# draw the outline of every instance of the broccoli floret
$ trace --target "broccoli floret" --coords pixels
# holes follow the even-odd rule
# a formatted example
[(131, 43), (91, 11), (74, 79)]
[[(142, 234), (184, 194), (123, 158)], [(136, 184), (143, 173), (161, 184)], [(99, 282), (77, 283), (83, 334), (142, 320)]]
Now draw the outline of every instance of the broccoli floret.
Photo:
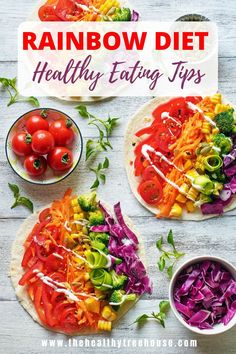
[(213, 136), (213, 141), (214, 145), (220, 148), (222, 154), (227, 154), (232, 150), (232, 146), (233, 146), (231, 138), (227, 137), (222, 133), (221, 133)]
[(129, 8), (119, 8), (119, 9), (117, 8), (114, 15), (112, 17), (112, 21), (130, 21), (131, 19), (131, 12)]
[(224, 184), (226, 183), (227, 179), (226, 175), (221, 171), (221, 169), (220, 169), (218, 170), (217, 170), (212, 173), (210, 178), (215, 180)]
[(233, 116), (234, 110), (235, 109), (231, 108), (228, 110), (220, 113), (215, 116), (215, 121), (221, 133), (228, 135), (236, 133), (236, 128), (234, 120), (234, 114)]
[(107, 233), (101, 232), (103, 233), (93, 232), (89, 232), (89, 238), (92, 240), (97, 240), (105, 244), (106, 246), (108, 243), (109, 239), (109, 235)]
[(89, 211), (89, 216), (88, 218), (90, 227), (91, 226), (100, 225), (104, 223), (104, 216), (102, 212), (98, 209), (98, 210), (90, 212)]
[(123, 275), (119, 275), (114, 271), (116, 270), (112, 270), (110, 273), (112, 278), (113, 284), (113, 288), (117, 290), (118, 289), (122, 288), (127, 280), (127, 276)]
[(94, 192), (84, 195), (80, 195), (78, 198), (78, 202), (82, 210), (87, 212), (91, 211), (95, 211), (97, 209), (96, 192)]
[(114, 290), (112, 294), (111, 293), (110, 301), (109, 303), (114, 306), (118, 306), (123, 304), (126, 301), (132, 301), (136, 300), (136, 294), (125, 294), (125, 292), (121, 290)]

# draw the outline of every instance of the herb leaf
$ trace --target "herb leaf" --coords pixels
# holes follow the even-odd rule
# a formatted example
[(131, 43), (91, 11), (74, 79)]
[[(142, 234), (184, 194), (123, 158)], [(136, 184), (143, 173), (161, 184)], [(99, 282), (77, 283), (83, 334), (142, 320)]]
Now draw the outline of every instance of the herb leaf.
[(87, 110), (87, 107), (84, 105), (80, 105), (74, 108), (77, 110), (81, 117), (88, 119), (88, 118), (93, 117)]
[(12, 209), (20, 205), (22, 205), (29, 209), (32, 213), (34, 208), (32, 201), (26, 197), (20, 195), (19, 187), (17, 185), (8, 183), (9, 188), (10, 188), (13, 193), (15, 200), (11, 208)]
[(91, 187), (89, 188), (92, 189), (97, 189), (100, 184), (100, 182), (104, 184), (106, 181), (105, 170), (108, 169), (109, 165), (109, 161), (107, 157), (106, 156), (103, 162), (104, 163), (98, 163), (97, 167), (90, 168), (91, 171), (95, 174), (96, 178)]
[(164, 300), (159, 303), (159, 312), (157, 313), (153, 312), (149, 315), (145, 314), (140, 315), (133, 323), (138, 323), (139, 325), (143, 324), (149, 319), (154, 319), (159, 323), (165, 328), (165, 323), (166, 315), (170, 308), (170, 304), (169, 301), (165, 300)]
[(156, 242), (156, 246), (159, 251), (162, 252), (161, 257), (160, 255), (159, 260), (157, 263), (159, 270), (163, 271), (167, 265), (167, 269), (166, 269), (168, 277), (171, 278), (173, 274), (173, 269), (175, 264), (177, 260), (183, 256), (184, 256), (184, 253), (180, 252), (177, 251), (175, 244), (172, 230), (170, 230), (167, 237), (167, 243), (172, 246), (173, 250), (174, 251), (168, 251), (170, 250), (163, 249), (163, 237), (162, 237)]
[(12, 79), (5, 78), (1, 77), (0, 80), (1, 85), (2, 83), (2, 87), (6, 90), (9, 95), (9, 101), (7, 105), (8, 106), (9, 106), (17, 102), (21, 102), (22, 101), (31, 103), (32, 105), (37, 107), (39, 106), (39, 102), (38, 99), (32, 96), (28, 97), (24, 97), (20, 96), (19, 92), (16, 85), (16, 77)]
[(133, 323), (143, 324), (149, 317), (147, 314), (143, 314), (139, 316)]

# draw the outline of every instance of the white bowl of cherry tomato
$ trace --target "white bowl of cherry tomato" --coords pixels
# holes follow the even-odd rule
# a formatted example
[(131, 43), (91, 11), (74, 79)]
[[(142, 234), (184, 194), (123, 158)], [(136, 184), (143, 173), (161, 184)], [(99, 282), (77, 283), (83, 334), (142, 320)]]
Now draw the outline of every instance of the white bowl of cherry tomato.
[(43, 109), (34, 109), (24, 114), (19, 118), (15, 122), (11, 127), (7, 135), (6, 142), (6, 153), (9, 164), (18, 176), (29, 182), (36, 184), (54, 184), (69, 176), (79, 163), (82, 153), (83, 144), (80, 130), (76, 123), (68, 116), (64, 113), (55, 109), (47, 108)]

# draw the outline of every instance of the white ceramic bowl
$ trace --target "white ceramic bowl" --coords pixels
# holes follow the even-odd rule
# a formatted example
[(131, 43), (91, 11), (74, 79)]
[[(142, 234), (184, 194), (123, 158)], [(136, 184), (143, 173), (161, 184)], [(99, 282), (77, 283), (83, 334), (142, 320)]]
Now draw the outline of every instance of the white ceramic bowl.
[(72, 128), (74, 132), (75, 137), (73, 143), (69, 147), (72, 152), (73, 156), (73, 164), (70, 169), (59, 173), (54, 171), (48, 166), (46, 172), (41, 176), (37, 177), (33, 177), (27, 174), (25, 170), (23, 165), (24, 161), (23, 157), (16, 156), (12, 150), (11, 142), (14, 134), (18, 131), (26, 131), (25, 125), (27, 120), (31, 115), (41, 113), (39, 112), (45, 109), (45, 108), (38, 108), (25, 113), (15, 121), (9, 130), (6, 140), (5, 147), (7, 159), (11, 167), (17, 175), (26, 181), (34, 184), (45, 185), (54, 184), (64, 179), (70, 175), (74, 170), (78, 164), (80, 160), (82, 153), (83, 145), (82, 136), (79, 128), (75, 122), (66, 114), (56, 109), (46, 108), (48, 114), (47, 121), (54, 121), (58, 119), (69, 119), (73, 122)]
[(179, 322), (187, 328), (193, 332), (204, 335), (211, 335), (223, 333), (233, 327), (236, 323), (236, 314), (227, 325), (222, 324), (224, 323), (214, 325), (213, 329), (200, 329), (197, 327), (191, 326), (185, 321), (181, 315), (177, 310), (174, 303), (174, 296), (173, 298), (174, 289), (177, 278), (182, 271), (193, 264), (200, 263), (207, 260), (214, 261), (220, 263), (227, 270), (231, 273), (233, 278), (236, 280), (236, 268), (230, 263), (222, 258), (208, 255), (203, 256), (195, 257), (187, 261), (180, 266), (174, 273), (169, 286), (169, 296), (171, 308)]

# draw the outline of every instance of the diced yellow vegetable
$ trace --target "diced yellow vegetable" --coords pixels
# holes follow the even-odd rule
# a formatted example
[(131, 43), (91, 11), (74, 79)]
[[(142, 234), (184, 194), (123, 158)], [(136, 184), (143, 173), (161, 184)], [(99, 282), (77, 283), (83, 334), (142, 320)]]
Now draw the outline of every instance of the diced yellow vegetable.
[(74, 207), (73, 206), (73, 211), (74, 213), (78, 213), (82, 212), (82, 210), (80, 206), (78, 205)]
[(210, 134), (211, 132), (211, 127), (210, 123), (209, 123), (206, 121), (205, 120), (202, 124), (202, 128), (201, 129), (202, 133), (206, 134)]
[(170, 217), (180, 217), (182, 214), (183, 209), (178, 203), (174, 203), (173, 207), (171, 209), (170, 213)]
[(192, 161), (189, 159), (185, 162), (184, 167), (185, 172), (186, 171), (190, 169), (191, 167), (192, 169)]
[(77, 220), (79, 220), (84, 218), (84, 213), (82, 212), (80, 213), (76, 213), (74, 214), (74, 218), (75, 222)]
[(194, 212), (195, 208), (194, 203), (191, 201), (187, 201), (186, 204), (186, 208), (189, 213), (190, 213)]
[(214, 112), (205, 112), (204, 115), (208, 117), (213, 120), (214, 120), (215, 114)]
[(95, 291), (95, 296), (100, 299), (101, 299), (105, 298), (106, 294), (105, 296), (104, 292), (100, 291), (100, 290), (95, 288), (94, 293)]
[(90, 297), (91, 298), (87, 298), (84, 302), (86, 306), (88, 311), (99, 314), (100, 310), (100, 301), (94, 298)]
[(197, 190), (193, 187), (191, 187), (187, 195), (187, 198), (193, 201), (195, 201), (197, 198), (199, 194), (199, 191)]
[(200, 174), (194, 169), (190, 169), (192, 170), (187, 171), (186, 176), (189, 176), (191, 178), (195, 178)]
[(180, 187), (180, 193), (183, 193), (181, 194), (186, 195), (188, 193), (189, 189), (189, 187), (187, 183), (183, 183)]
[(206, 134), (205, 139), (206, 137), (206, 141), (209, 143), (212, 142), (212, 134)]
[(117, 316), (115, 312), (112, 310), (111, 306), (107, 305), (106, 307), (105, 305), (102, 311), (102, 317), (109, 321), (113, 321), (115, 320)]
[(218, 103), (215, 108), (215, 114), (217, 114), (228, 110), (230, 107), (229, 105), (222, 104)]
[(222, 95), (219, 93), (217, 93), (213, 95), (210, 97), (211, 102), (215, 104), (223, 102), (222, 101)]
[(183, 194), (178, 194), (177, 198), (176, 196), (176, 201), (178, 201), (180, 203), (185, 203), (187, 199), (186, 198)]
[(98, 323), (98, 329), (106, 331), (111, 331), (112, 327), (112, 322), (110, 321), (99, 320)]
[(214, 135), (219, 133), (219, 129), (216, 127), (212, 129), (212, 134), (214, 134)]
[(84, 277), (83, 277), (85, 281), (89, 280), (90, 276), (89, 278), (89, 273), (87, 271), (84, 275)]
[(79, 205), (78, 202), (78, 198), (75, 198), (71, 200), (71, 203), (72, 207), (78, 206)]

